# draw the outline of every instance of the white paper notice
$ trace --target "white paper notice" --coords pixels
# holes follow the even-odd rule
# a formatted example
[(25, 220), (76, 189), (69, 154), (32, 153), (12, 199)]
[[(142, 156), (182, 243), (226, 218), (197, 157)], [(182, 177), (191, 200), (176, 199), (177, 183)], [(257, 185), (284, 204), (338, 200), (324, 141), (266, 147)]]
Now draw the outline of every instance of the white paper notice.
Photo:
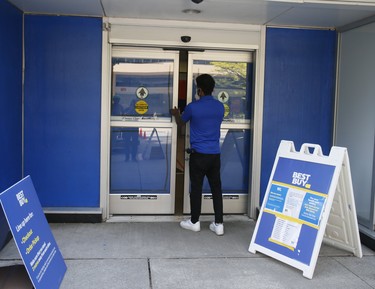
[(289, 188), (288, 192), (286, 196), (285, 205), (283, 210), (283, 214), (293, 217), (298, 219), (299, 217), (303, 201), (305, 196), (305, 192), (300, 190), (297, 190)]
[(295, 249), (298, 243), (298, 240), (300, 235), (302, 224), (290, 221), (277, 217), (276, 218), (270, 239), (270, 241), (277, 243), (291, 249)]

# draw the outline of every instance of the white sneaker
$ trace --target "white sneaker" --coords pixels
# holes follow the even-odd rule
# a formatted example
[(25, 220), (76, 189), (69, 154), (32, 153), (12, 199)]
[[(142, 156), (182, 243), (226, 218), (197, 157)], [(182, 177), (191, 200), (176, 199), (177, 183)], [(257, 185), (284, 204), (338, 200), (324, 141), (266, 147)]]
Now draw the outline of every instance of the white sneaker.
[(212, 231), (216, 233), (216, 235), (220, 236), (224, 234), (224, 225), (222, 224), (217, 224), (214, 222), (212, 222), (209, 227), (211, 231)]
[(200, 221), (199, 221), (194, 224), (191, 221), (191, 219), (187, 219), (189, 220), (185, 220), (180, 222), (180, 226), (185, 229), (190, 230), (195, 232), (199, 232), (200, 230)]

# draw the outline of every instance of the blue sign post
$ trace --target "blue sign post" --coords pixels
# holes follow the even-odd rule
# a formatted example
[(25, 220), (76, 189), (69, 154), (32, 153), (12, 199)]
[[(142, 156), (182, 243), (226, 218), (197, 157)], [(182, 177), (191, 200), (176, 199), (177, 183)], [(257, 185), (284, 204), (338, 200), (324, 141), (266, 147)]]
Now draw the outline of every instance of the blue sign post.
[(0, 194), (0, 202), (5, 214), (10, 229), (12, 233), (17, 247), (29, 276), (35, 289), (59, 289), (67, 268), (61, 253), (54, 238), (47, 221), (38, 198), (30, 176), (28, 176)]

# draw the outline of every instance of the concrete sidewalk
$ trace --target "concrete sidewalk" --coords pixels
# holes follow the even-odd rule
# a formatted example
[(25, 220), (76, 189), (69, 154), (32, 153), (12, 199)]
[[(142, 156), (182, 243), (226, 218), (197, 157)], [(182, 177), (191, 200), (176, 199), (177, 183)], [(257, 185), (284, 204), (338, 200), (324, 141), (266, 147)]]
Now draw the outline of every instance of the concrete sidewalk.
[[(312, 281), (304, 278), (301, 271), (259, 253), (251, 254), (248, 249), (255, 223), (245, 217), (237, 217), (225, 216), (225, 236), (217, 236), (208, 229), (210, 216), (204, 216), (201, 222), (201, 232), (197, 233), (181, 229), (178, 222), (180, 218), (165, 221), (161, 218), (128, 220), (124, 222), (112, 222), (93, 224), (50, 224), (53, 233), (68, 267), (61, 289), (177, 289), (204, 289), (295, 288), (313, 289), (326, 288), (375, 288), (375, 252), (363, 246), (364, 257), (360, 259), (347, 252), (323, 244)], [(0, 253), (0, 266), (22, 263), (14, 242), (12, 240)]]

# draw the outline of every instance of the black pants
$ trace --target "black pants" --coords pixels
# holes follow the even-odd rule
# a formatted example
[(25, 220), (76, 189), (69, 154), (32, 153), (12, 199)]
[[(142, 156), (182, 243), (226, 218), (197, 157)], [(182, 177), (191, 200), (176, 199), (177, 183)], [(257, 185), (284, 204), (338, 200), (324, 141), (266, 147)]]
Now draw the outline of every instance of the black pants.
[(198, 221), (201, 214), (202, 192), (204, 177), (207, 177), (211, 190), (213, 201), (213, 206), (215, 214), (215, 223), (223, 223), (223, 204), (220, 171), (221, 162), (220, 161), (220, 154), (209, 154), (193, 153), (190, 155), (189, 168), (191, 187), (190, 197), (191, 215), (192, 224)]

